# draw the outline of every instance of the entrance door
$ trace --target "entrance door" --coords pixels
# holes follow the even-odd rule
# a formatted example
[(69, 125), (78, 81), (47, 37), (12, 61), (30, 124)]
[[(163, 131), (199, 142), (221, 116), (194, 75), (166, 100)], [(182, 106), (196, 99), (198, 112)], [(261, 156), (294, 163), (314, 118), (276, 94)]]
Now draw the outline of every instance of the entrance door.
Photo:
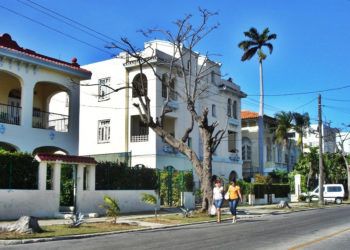
[(61, 181), (60, 186), (61, 184), (60, 195), (60, 211), (63, 212), (70, 212), (75, 213), (76, 202), (77, 172), (77, 165), (75, 164), (63, 164), (61, 168)]

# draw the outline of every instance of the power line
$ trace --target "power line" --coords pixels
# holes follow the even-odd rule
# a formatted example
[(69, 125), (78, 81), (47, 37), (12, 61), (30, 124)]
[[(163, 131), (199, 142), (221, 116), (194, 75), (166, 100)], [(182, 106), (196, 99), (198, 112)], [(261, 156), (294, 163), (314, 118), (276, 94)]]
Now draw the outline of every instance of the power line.
[(297, 110), (308, 105), (312, 103), (316, 100), (317, 100), (317, 97), (314, 98), (310, 101), (309, 101), (306, 103), (302, 105), (301, 105), (294, 109), (295, 110)]
[(348, 99), (336, 99), (328, 98), (324, 98), (322, 99), (331, 101), (344, 102), (350, 102), (350, 100)]
[[(300, 92), (289, 93), (273, 94), (264, 94), (264, 96), (274, 97), (287, 96), (303, 95), (312, 94), (327, 92), (339, 90), (343, 89), (350, 88), (350, 85), (345, 85), (340, 87), (327, 89), (321, 90), (310, 91)], [(248, 95), (251, 96), (262, 96), (260, 95)]]
[(24, 15), (20, 13), (6, 7), (2, 5), (0, 5), (0, 9), (1, 8), (16, 15), (31, 21), (53, 31), (69, 38), (73, 40), (77, 41), (86, 45), (97, 50), (98, 50), (111, 56), (115, 56), (115, 55), (111, 53), (96, 46), (77, 38), (71, 35), (52, 27), (34, 19)]

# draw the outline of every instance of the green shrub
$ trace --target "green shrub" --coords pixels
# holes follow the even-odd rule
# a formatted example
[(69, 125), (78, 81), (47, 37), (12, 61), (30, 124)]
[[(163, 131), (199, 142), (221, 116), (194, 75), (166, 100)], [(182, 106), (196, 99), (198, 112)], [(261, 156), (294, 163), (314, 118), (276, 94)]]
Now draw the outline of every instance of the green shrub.
[(38, 169), (39, 163), (35, 160), (33, 156), (29, 154), (20, 152), (11, 152), (0, 150), (0, 189), (38, 189)]
[(158, 185), (158, 179), (156, 170), (144, 167), (128, 167), (125, 163), (109, 162), (99, 162), (96, 167), (96, 190), (153, 190), (157, 189)]

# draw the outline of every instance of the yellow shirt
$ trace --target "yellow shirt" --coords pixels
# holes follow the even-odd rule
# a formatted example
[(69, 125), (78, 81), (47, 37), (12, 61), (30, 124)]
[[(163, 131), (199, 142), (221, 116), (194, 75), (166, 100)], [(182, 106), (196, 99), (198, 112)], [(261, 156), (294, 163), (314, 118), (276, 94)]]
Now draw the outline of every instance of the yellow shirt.
[(228, 190), (229, 194), (229, 199), (234, 200), (232, 199), (237, 199), (239, 198), (238, 191), (240, 191), (240, 187), (236, 185), (234, 188), (232, 185), (230, 185)]

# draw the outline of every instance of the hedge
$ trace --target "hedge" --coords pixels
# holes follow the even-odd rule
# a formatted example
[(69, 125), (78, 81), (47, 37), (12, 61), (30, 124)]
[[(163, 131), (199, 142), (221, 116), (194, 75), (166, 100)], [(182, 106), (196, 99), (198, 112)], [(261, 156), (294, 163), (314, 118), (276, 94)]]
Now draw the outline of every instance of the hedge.
[(125, 163), (121, 162), (99, 162), (96, 166), (96, 190), (153, 190), (157, 189), (158, 183), (157, 173), (155, 169), (152, 169), (144, 167), (128, 167)]
[(275, 194), (275, 196), (276, 198), (287, 197), (290, 192), (290, 188), (289, 184), (269, 184), (271, 185), (265, 184), (254, 184), (253, 191), (253, 192), (255, 195), (255, 197), (260, 199), (264, 198), (264, 195), (267, 194)]
[(26, 153), (16, 152), (11, 152), (0, 150), (0, 189), (38, 189), (38, 168), (39, 164), (32, 155)]

